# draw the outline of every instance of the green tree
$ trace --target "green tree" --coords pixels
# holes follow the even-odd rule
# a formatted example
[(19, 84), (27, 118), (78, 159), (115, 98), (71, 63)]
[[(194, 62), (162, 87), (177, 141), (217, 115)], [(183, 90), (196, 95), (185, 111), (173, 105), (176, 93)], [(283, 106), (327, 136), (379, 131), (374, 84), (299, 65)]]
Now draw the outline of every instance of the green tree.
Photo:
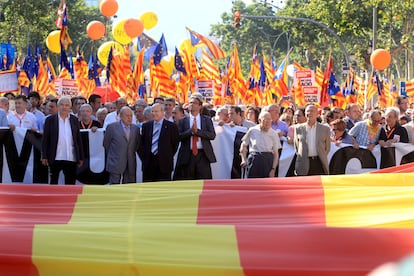
[[(15, 0), (7, 0), (0, 2), (0, 37), (0, 42), (16, 44), (18, 53), (25, 55), (28, 46), (34, 47), (37, 43), (46, 52), (46, 48), (45, 39), (50, 32), (57, 29), (55, 22), (60, 1), (40, 0), (33, 1)], [(69, 50), (75, 52), (77, 45), (85, 52), (85, 56), (89, 54), (92, 44), (86, 33), (86, 27), (89, 22), (93, 20), (99, 20), (104, 22), (104, 18), (101, 16), (97, 7), (87, 7), (85, 0), (73, 0), (68, 3), (69, 23), (69, 33), (73, 41)], [(101, 42), (96, 42), (93, 45), (97, 48)], [(55, 61), (58, 55), (53, 55)]]
[[(234, 10), (240, 10), (243, 15), (275, 15), (316, 20), (326, 25), (340, 37), (350, 55), (352, 64), (355, 69), (368, 70), (372, 67), (369, 60), (372, 49), (373, 26), (373, 8), (377, 7), (378, 22), (377, 41), (377, 48), (384, 48), (390, 51), (394, 61), (390, 68), (400, 76), (411, 76), (412, 72), (407, 71), (412, 65), (414, 56), (412, 51), (414, 40), (414, 2), (407, 0), (398, 1), (392, 0), (344, 0), (340, 1), (328, 0), (288, 0), (282, 9), (276, 10), (260, 1), (247, 6), (242, 1), (236, 1), (232, 12), (222, 14), (222, 23), (213, 25), (211, 29), (212, 34), (222, 38), (224, 49), (230, 53), (233, 41), (237, 41), (243, 70), (246, 75), (249, 70), (252, 50), (254, 45), (268, 54), (272, 54), (279, 60), (286, 54), (286, 45), (290, 44), (293, 48), (289, 58), (296, 60), (301, 64), (314, 69), (317, 66), (324, 68), (327, 62), (329, 54), (332, 51), (336, 72), (340, 72), (345, 61), (345, 56), (336, 39), (326, 30), (308, 22), (304, 22), (270, 19), (254, 19), (242, 18), (242, 23), (240, 29), (235, 29), (232, 23)], [(282, 33), (286, 33), (290, 36), (281, 36), (279, 40), (274, 46), (272, 42)]]

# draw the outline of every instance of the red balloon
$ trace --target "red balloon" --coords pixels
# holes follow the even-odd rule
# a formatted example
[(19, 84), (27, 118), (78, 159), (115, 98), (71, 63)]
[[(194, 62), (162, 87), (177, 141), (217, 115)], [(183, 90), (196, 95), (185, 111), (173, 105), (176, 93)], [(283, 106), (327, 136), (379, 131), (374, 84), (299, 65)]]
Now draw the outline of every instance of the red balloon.
[(87, 30), (87, 34), (91, 40), (97, 40), (101, 38), (105, 35), (105, 26), (102, 22), (98, 21), (92, 21), (87, 25), (86, 32)]
[(111, 17), (111, 16), (115, 15), (118, 10), (118, 4), (116, 0), (102, 0), (99, 6), (99, 7), (101, 14), (107, 17)]
[(391, 61), (391, 54), (387, 51), (383, 49), (377, 49), (371, 54), (370, 61), (372, 66), (377, 70), (383, 70), (387, 68), (390, 65)]
[(124, 25), (124, 28), (125, 32), (129, 37), (133, 38), (137, 37), (141, 35), (144, 29), (144, 26), (142, 22), (138, 19), (130, 18), (131, 19), (127, 19)]

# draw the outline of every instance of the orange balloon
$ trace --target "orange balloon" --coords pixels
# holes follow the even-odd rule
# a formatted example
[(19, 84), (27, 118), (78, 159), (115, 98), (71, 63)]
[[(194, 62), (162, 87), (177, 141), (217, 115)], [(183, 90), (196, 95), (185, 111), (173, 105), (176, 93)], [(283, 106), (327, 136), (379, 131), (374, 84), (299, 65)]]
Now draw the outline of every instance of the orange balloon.
[(390, 65), (391, 61), (391, 54), (387, 51), (383, 49), (377, 49), (371, 54), (370, 61), (372, 66), (377, 70), (381, 70), (385, 69)]
[(107, 17), (111, 17), (111, 16), (115, 15), (118, 10), (118, 4), (116, 0), (102, 0), (99, 6), (99, 7), (101, 14)]
[(95, 21), (92, 21), (88, 24), (86, 29), (87, 33), (87, 34), (91, 40), (97, 40), (101, 38), (105, 35), (105, 26), (102, 22), (94, 20)]
[(124, 28), (125, 32), (129, 37), (134, 38), (139, 36), (142, 34), (144, 27), (143, 23), (138, 19), (130, 18), (131, 19), (127, 19), (124, 25)]

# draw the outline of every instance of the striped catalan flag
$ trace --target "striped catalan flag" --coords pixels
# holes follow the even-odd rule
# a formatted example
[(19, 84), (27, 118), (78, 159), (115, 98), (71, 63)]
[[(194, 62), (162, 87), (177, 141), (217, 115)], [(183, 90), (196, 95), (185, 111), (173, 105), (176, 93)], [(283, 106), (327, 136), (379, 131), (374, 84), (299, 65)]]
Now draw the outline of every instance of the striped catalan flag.
[(198, 33), (187, 28), (191, 35), (195, 37), (204, 44), (205, 44), (215, 59), (219, 59), (224, 58), (226, 57), (225, 52), (216, 44), (213, 41), (206, 37)]
[(407, 96), (412, 97), (414, 97), (414, 79), (412, 79), (406, 82), (406, 92)]
[(106, 186), (12, 185), (0, 184), (0, 255), (0, 275), (47, 275), (174, 275), (189, 276), (225, 275), (240, 276), (277, 275), (339, 275), (362, 276), (385, 262), (397, 261), (414, 251), (414, 215), (411, 207), (414, 201), (414, 190), (411, 173), (381, 173), (375, 174), (296, 177), (286, 178), (245, 179), (242, 186), (239, 180), (203, 180), (149, 183)]
[(28, 78), (27, 74), (24, 70), (20, 70), (19, 72), (18, 79), (18, 85), (22, 87), (29, 87), (31, 83), (30, 79)]

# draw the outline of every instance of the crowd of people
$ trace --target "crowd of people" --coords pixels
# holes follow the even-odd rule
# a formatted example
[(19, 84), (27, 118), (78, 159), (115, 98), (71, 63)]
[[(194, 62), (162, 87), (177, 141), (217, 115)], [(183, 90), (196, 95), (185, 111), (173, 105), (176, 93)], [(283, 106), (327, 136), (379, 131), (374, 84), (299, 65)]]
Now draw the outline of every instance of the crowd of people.
[[(365, 111), (356, 104), (350, 104), (344, 110), (338, 107), (320, 107), (310, 103), (303, 109), (292, 104), (286, 107), (276, 104), (262, 107), (234, 105), (212, 106), (205, 102), (201, 94), (193, 93), (189, 98), (188, 103), (180, 104), (173, 98), (155, 97), (150, 104), (142, 99), (136, 100), (135, 104), (129, 106), (125, 98), (119, 98), (113, 102), (102, 103), (101, 96), (93, 94), (87, 99), (81, 96), (71, 98), (48, 95), (42, 100), (38, 92), (31, 92), (26, 96), (7, 93), (0, 98), (0, 127), (8, 127), (13, 131), (18, 127), (42, 133), (42, 164), (49, 167), (50, 183), (56, 184), (61, 170), (65, 176), (65, 183), (74, 184), (76, 180), (76, 168), (82, 165), (84, 154), (80, 133), (80, 129), (89, 129), (94, 132), (101, 128), (105, 129), (103, 145), (105, 149), (106, 163), (105, 169), (109, 174), (109, 183), (114, 184), (136, 182), (136, 153), (141, 158), (143, 182), (196, 179), (212, 179), (211, 164), (217, 161), (211, 142), (216, 137), (215, 126), (240, 126), (246, 129), (240, 148), (240, 166), (248, 178), (276, 177), (281, 147), (283, 143), (293, 144), (295, 151), (295, 175), (314, 175), (329, 174), (328, 157), (332, 141), (335, 145), (346, 144), (357, 148), (362, 147), (371, 150), (378, 144), (384, 150), (396, 143), (414, 143), (413, 109), (409, 108), (408, 97), (398, 96), (395, 105), (383, 111), (376, 109)], [(178, 156), (174, 167), (174, 155)], [(383, 163), (382, 167), (392, 166)]]

